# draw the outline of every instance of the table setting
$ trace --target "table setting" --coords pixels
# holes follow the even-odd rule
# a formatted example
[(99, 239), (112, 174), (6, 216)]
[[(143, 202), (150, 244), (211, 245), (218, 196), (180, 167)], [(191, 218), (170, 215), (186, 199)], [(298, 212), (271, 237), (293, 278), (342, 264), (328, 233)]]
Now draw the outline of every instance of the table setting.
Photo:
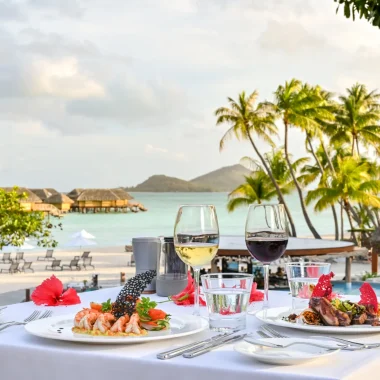
[[(211, 273), (200, 275), (200, 269), (216, 255), (219, 241), (219, 230), (215, 207), (206, 205), (194, 206), (182, 206), (178, 211), (173, 238), (135, 240), (136, 275), (128, 280), (124, 286), (80, 293), (71, 288), (65, 290), (61, 281), (53, 275), (37, 287), (31, 296), (32, 302), (10, 305), (0, 310), (0, 367), (1, 379), (82, 379), (86, 376), (96, 380), (124, 376), (134, 379), (144, 378), (187, 379), (225, 379), (235, 376), (241, 379), (356, 379), (362, 376), (372, 376), (380, 367), (377, 358), (380, 352), (380, 328), (377, 295), (368, 283), (362, 284), (360, 297), (347, 298), (333, 292), (331, 281), (334, 275), (324, 263), (291, 263), (286, 267), (291, 291), (269, 291), (268, 282), (269, 263), (281, 256), (286, 248), (287, 222), (282, 205), (251, 206), (248, 213), (246, 229), (247, 250), (264, 265), (264, 292), (259, 291), (251, 273)], [(193, 268), (193, 277), (187, 267)]]

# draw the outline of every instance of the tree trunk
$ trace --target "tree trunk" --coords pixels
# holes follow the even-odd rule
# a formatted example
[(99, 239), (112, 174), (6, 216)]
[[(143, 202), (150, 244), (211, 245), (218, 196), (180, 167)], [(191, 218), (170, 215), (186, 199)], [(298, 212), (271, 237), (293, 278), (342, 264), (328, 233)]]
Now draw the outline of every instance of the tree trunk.
[(354, 156), (355, 143), (355, 139), (353, 135), (352, 140), (352, 156)]
[(303, 197), (302, 190), (298, 182), (292, 167), (292, 165), (289, 158), (288, 151), (288, 124), (285, 120), (284, 122), (285, 126), (285, 142), (284, 147), (285, 153), (285, 157), (289, 167), (290, 172), (297, 190), (299, 197), (302, 210), (306, 223), (308, 226), (313, 235), (315, 239), (321, 239), (321, 237), (316, 230), (313, 225), (309, 217)]
[(326, 148), (322, 139), (320, 139), (321, 145), (324, 152), (326, 156), (328, 164), (330, 169), (334, 175), (335, 177), (336, 172), (330, 157), (328, 153)]
[(350, 211), (350, 207), (349, 202), (345, 200), (344, 202), (344, 206), (349, 222), (351, 230), (351, 236), (355, 245), (358, 245), (358, 240), (357, 242), (356, 236), (353, 230), (354, 230), (353, 222)]
[(344, 221), (343, 206), (342, 201), (338, 202), (340, 203), (340, 210), (341, 226), (341, 240), (344, 240)]
[(356, 139), (356, 144), (357, 152), (358, 156), (360, 156), (359, 147), (358, 137), (356, 137), (355, 141)]
[[(307, 133), (307, 141), (309, 145), (310, 150), (315, 160), (320, 171), (322, 176), (323, 176), (324, 172), (324, 169), (318, 157), (315, 152), (311, 142), (310, 136)], [(334, 220), (335, 236), (335, 240), (339, 240), (339, 228), (337, 215), (336, 210), (334, 204), (331, 204), (331, 208), (333, 215)]]
[(253, 139), (248, 130), (247, 129), (247, 134), (252, 146), (263, 165), (272, 182), (276, 189), (279, 198), (281, 203), (283, 204), (288, 217), (291, 228), (291, 234), (293, 237), (297, 237), (295, 225), (289, 209), (283, 195), (281, 190), (270, 169), (267, 163), (264, 158), (259, 151), (254, 142)]

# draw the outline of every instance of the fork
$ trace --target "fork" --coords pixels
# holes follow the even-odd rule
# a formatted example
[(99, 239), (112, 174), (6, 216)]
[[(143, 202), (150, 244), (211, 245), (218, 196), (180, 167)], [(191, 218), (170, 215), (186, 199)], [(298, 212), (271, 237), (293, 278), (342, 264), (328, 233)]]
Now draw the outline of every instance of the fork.
[[(331, 340), (335, 340), (341, 343), (345, 344), (344, 350), (348, 350), (352, 351), (359, 350), (366, 348), (375, 348), (380, 347), (380, 345), (375, 345), (370, 347), (363, 344), (361, 344), (353, 342), (339, 338), (331, 338)], [(279, 338), (290, 338), (287, 335), (279, 333), (278, 331), (267, 325), (263, 325), (262, 324), (261, 329), (270, 334), (274, 337)], [(316, 337), (314, 338), (318, 338), (320, 337)]]
[[(36, 312), (39, 313), (31, 319), (30, 318), (26, 318), (29, 320), (24, 320), (24, 322), (14, 322), (5, 326), (0, 327), (0, 331), (2, 331), (10, 327), (18, 325), (24, 325), (35, 320), (38, 320), (47, 318), (51, 316), (53, 312), (51, 310), (47, 310), (49, 311), (45, 311), (40, 317), (40, 312)], [(33, 312), (32, 316), (34, 314)]]
[[(35, 320), (40, 314), (42, 312), (34, 310), (31, 315), (24, 319), (24, 322), (27, 322)], [(11, 324), (21, 323), (23, 322), (12, 321), (8, 321), (6, 322), (0, 323), (0, 326)]]

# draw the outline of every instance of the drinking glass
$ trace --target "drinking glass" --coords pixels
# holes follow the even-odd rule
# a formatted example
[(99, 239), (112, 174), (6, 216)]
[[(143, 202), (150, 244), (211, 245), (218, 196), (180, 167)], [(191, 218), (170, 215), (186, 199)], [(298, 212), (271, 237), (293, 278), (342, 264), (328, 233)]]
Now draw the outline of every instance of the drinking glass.
[(264, 269), (264, 299), (263, 308), (265, 309), (269, 307), (268, 301), (269, 280), (269, 264), (278, 259), (284, 254), (287, 246), (289, 233), (288, 230), (288, 222), (283, 204), (260, 204), (250, 206), (248, 212), (245, 230), (245, 238), (247, 248), (252, 257), (263, 263)]
[(210, 330), (219, 331), (240, 330), (246, 328), (246, 318), (253, 278), (252, 274), (226, 273), (218, 273), (214, 274), (201, 275), (202, 285), (206, 300), (208, 310)]
[(199, 304), (199, 276), (202, 266), (210, 264), (218, 251), (219, 243), (219, 227), (215, 207), (212, 205), (184, 205), (179, 208), (175, 224), (174, 233), (174, 243), (177, 254), (183, 262), (193, 268), (195, 288), (194, 315), (200, 315)]
[(290, 289), (292, 296), (292, 310), (303, 309), (308, 305), (313, 290), (321, 275), (330, 273), (330, 263), (324, 262), (306, 262), (298, 261), (300, 262), (288, 263), (286, 265), (286, 270)]

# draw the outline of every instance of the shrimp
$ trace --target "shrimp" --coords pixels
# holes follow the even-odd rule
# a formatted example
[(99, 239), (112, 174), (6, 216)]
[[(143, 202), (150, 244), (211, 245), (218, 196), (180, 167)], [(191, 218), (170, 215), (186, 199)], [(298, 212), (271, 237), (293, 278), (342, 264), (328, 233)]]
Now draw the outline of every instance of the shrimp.
[(111, 328), (110, 332), (124, 332), (127, 324), (129, 320), (129, 316), (127, 315), (120, 317)]
[(97, 319), (99, 315), (99, 313), (95, 311), (94, 311), (87, 314), (80, 320), (79, 325), (78, 327), (82, 328), (86, 330), (92, 330), (93, 328), (93, 326)]
[(83, 318), (86, 315), (90, 313), (94, 312), (94, 310), (88, 308), (84, 308), (75, 315), (74, 320), (74, 326), (76, 327), (80, 327), (80, 322)]
[(141, 330), (139, 324), (140, 321), (139, 316), (137, 313), (133, 313), (131, 317), (129, 322), (126, 326), (125, 332), (128, 333), (141, 334)]
[(111, 322), (115, 321), (115, 318), (113, 314), (109, 313), (103, 313), (105, 314), (100, 314), (97, 319), (93, 326), (93, 330), (99, 330), (100, 332), (105, 333), (106, 331), (110, 330), (111, 326)]

